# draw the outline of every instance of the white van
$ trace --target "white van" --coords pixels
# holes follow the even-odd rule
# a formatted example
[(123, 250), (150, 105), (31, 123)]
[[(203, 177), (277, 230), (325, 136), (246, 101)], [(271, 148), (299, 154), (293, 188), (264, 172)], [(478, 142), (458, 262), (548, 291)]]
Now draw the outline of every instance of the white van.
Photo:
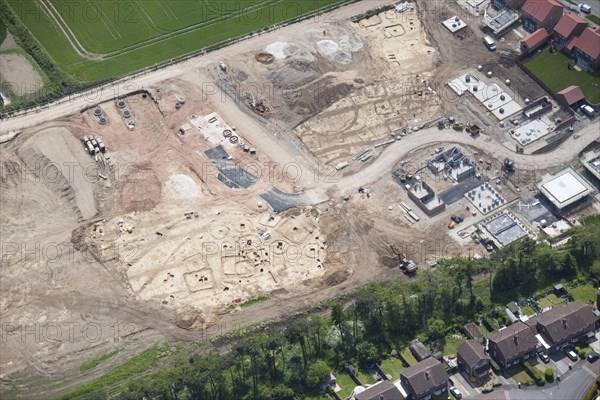
[(495, 51), (496, 49), (496, 44), (494, 40), (489, 36), (484, 36), (483, 41), (487, 48), (491, 51)]
[(591, 7), (587, 4), (579, 4), (579, 10), (583, 12), (589, 14), (591, 13)]

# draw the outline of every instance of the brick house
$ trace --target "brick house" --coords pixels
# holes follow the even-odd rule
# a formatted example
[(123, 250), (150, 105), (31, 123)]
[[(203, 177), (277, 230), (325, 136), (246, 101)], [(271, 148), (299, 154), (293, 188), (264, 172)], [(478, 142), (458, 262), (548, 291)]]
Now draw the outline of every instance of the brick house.
[(541, 28), (525, 37), (520, 43), (521, 54), (527, 54), (534, 51), (539, 48), (547, 42), (548, 38), (548, 34), (545, 28)]
[(490, 364), (489, 357), (485, 354), (484, 349), (479, 343), (473, 340), (467, 340), (457, 347), (457, 365), (467, 373), (470, 378), (474, 378), (475, 381), (480, 382), (486, 379), (489, 375)]
[(548, 31), (552, 31), (555, 25), (558, 23), (562, 16), (564, 7), (555, 0), (527, 0), (522, 7), (522, 24), (525, 30), (529, 32), (534, 32), (540, 28), (544, 28)]
[(490, 333), (488, 347), (488, 354), (495, 359), (499, 366), (504, 369), (509, 368), (511, 365), (520, 363), (520, 362), (529, 358), (535, 354), (538, 341), (532, 328), (521, 321), (517, 321), (512, 325)]
[(401, 373), (400, 380), (402, 387), (406, 392), (410, 400), (427, 400), (434, 396), (438, 396), (447, 391), (448, 382), (449, 378), (447, 373), (442, 364), (436, 358), (430, 357), (410, 367), (405, 369)]
[(354, 394), (351, 398), (354, 400), (382, 400), (380, 399), (389, 400), (405, 400), (401, 393), (399, 389), (390, 381), (384, 380), (369, 387), (365, 390), (359, 393)]
[(580, 35), (587, 26), (587, 22), (580, 17), (574, 14), (565, 14), (554, 27), (554, 31), (552, 38), (555, 44), (558, 49), (564, 49), (569, 40)]
[(584, 29), (581, 35), (572, 40), (572, 47), (573, 55), (576, 59), (577, 65), (586, 70), (596, 70), (600, 65), (600, 28), (594, 28), (589, 28)]
[(557, 307), (542, 313), (534, 317), (535, 327), (538, 333), (537, 337), (542, 346), (549, 352), (554, 352), (563, 349), (588, 333), (594, 330), (596, 318), (591, 308), (586, 304), (580, 301), (575, 301), (563, 307)]

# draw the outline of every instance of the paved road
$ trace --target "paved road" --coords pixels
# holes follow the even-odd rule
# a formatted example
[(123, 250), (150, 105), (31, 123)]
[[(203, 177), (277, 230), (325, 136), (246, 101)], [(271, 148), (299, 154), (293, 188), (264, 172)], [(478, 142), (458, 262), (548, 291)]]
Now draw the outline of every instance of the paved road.
[(573, 370), (563, 376), (560, 382), (556, 382), (551, 385), (546, 384), (545, 386), (540, 388), (534, 387), (522, 389), (514, 388), (504, 388), (504, 390), (495, 390), (494, 392), (484, 395), (479, 394), (467, 399), (488, 400), (580, 400), (590, 385), (594, 382), (600, 371), (595, 372), (599, 366), (598, 362), (591, 364), (586, 361), (581, 361), (575, 366)]
[[(509, 157), (522, 169), (542, 169), (565, 164), (573, 160), (581, 150), (594, 140), (598, 139), (600, 130), (600, 119), (568, 138), (552, 156), (539, 155), (516, 154), (513, 150), (494, 140), (484, 141), (484, 134), (475, 140), (466, 134), (448, 130), (440, 131), (436, 127), (420, 131), (407, 136), (385, 148), (375, 161), (352, 175), (343, 177), (339, 173), (333, 176), (326, 174), (307, 182), (313, 175), (314, 166), (304, 158), (292, 153), (288, 146), (243, 112), (231, 100), (217, 106), (240, 125), (254, 127), (246, 132), (248, 139), (260, 149), (269, 149), (270, 158), (283, 165), (293, 159), (304, 172), (302, 176), (306, 199), (310, 199), (313, 204), (328, 200), (331, 194), (340, 195), (351, 189), (368, 185), (389, 173), (399, 161), (410, 159), (412, 152), (425, 146), (443, 145), (447, 147), (453, 144), (471, 145), (500, 160)], [(121, 96), (129, 92), (187, 73), (206, 75), (206, 67), (228, 57), (247, 51), (248, 47), (257, 48), (267, 45), (281, 36), (308, 29), (323, 22), (323, 18), (334, 19), (345, 19), (374, 7), (374, 1), (366, 1), (347, 6), (326, 17), (312, 19), (274, 31), (172, 66), (109, 85), (101, 91), (93, 93), (93, 97), (86, 95), (79, 95), (38, 111), (0, 121), (0, 134), (38, 125), (44, 122), (77, 113), (91, 104), (109, 100), (117, 94)]]
[[(591, 14), (595, 15), (600, 17), (600, 0), (574, 0), (575, 3), (578, 3), (575, 5), (571, 4), (566, 0), (558, 0), (567, 9), (578, 12), (579, 10), (578, 4), (585, 4), (589, 5), (592, 9)], [(584, 18), (587, 14), (580, 12), (579, 15)]]
[(157, 83), (210, 64), (218, 63), (231, 57), (247, 52), (249, 48), (260, 48), (278, 40), (279, 36), (292, 36), (298, 32), (303, 32), (327, 22), (332, 22), (344, 20), (390, 1), (372, 0), (358, 2), (341, 8), (259, 36), (250, 38), (202, 56), (195, 57), (186, 61), (155, 71), (146, 73), (133, 77), (128, 77), (99, 89), (61, 99), (47, 107), (27, 114), (14, 117), (0, 121), (0, 135), (13, 130), (19, 130), (39, 125), (44, 122), (77, 113), (82, 109), (94, 104), (113, 99), (116, 96), (122, 96), (142, 88), (147, 88)]

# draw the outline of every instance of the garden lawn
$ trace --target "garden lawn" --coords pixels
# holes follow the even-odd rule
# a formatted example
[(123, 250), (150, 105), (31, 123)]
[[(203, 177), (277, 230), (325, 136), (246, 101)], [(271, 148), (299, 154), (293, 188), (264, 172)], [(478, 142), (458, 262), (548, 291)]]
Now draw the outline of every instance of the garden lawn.
[(356, 385), (354, 381), (347, 372), (343, 371), (335, 371), (334, 374), (336, 378), (337, 384), (340, 386), (341, 390), (338, 394), (340, 397), (344, 399), (350, 396)]
[(460, 344), (464, 342), (465, 340), (464, 338), (458, 339), (455, 338), (450, 335), (445, 338), (443, 350), (443, 354), (447, 356), (452, 354), (456, 355), (457, 353), (457, 348)]
[(417, 361), (411, 353), (409, 348), (406, 348), (402, 350), (401, 354), (403, 359), (411, 366), (416, 364), (418, 362)]
[(576, 299), (587, 303), (595, 301), (596, 297), (596, 289), (591, 285), (582, 285), (570, 290), (571, 295)]
[(519, 364), (520, 365), (513, 366), (509, 368), (506, 372), (508, 375), (512, 377), (515, 381), (515, 382), (519, 382), (524, 385), (530, 385), (534, 383), (532, 378), (528, 375), (523, 366)]
[(534, 315), (535, 313), (535, 312), (531, 307), (527, 306), (523, 307), (522, 306), (521, 310), (525, 315), (530, 316)]
[(600, 103), (600, 71), (589, 72), (572, 70), (568, 68), (568, 65), (574, 63), (573, 59), (560, 52), (551, 53), (546, 49), (525, 63), (525, 67), (538, 77), (551, 90), (556, 93), (572, 85), (576, 85), (580, 87), (588, 101), (595, 104)]
[(402, 362), (399, 358), (395, 357), (390, 357), (382, 361), (380, 367), (384, 372), (387, 375), (391, 376), (391, 380), (396, 380), (400, 378), (400, 373), (404, 368)]
[(372, 374), (366, 369), (360, 366), (356, 372), (356, 375), (361, 383), (365, 386), (370, 385), (375, 383), (376, 381)]

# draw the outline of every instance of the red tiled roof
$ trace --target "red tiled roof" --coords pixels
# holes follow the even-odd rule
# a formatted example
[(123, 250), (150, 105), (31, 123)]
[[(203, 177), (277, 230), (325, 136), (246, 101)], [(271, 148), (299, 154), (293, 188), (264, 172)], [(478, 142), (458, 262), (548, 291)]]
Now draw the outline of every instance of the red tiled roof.
[(548, 34), (546, 30), (543, 28), (541, 28), (525, 37), (521, 42), (522, 44), (526, 44), (529, 49), (533, 48), (543, 42), (548, 38)]
[(558, 7), (563, 8), (563, 6), (554, 0), (527, 0), (523, 6), (521, 10), (535, 19), (539, 22), (543, 22), (554, 7)]
[(577, 48), (595, 60), (600, 56), (600, 29), (594, 29), (586, 28), (578, 38), (574, 41), (573, 46)]
[(554, 26), (554, 31), (559, 34), (565, 38), (569, 38), (575, 29), (579, 24), (585, 24), (587, 27), (587, 22), (580, 17), (574, 14), (564, 14), (561, 18), (555, 27)]
[(564, 45), (566, 49), (570, 52), (571, 52), (573, 47), (575, 43), (578, 38), (579, 37), (571, 37)]
[(579, 101), (583, 100), (585, 96), (579, 86), (573, 85), (564, 89), (556, 94), (563, 96), (566, 102), (569, 106), (578, 102)]

